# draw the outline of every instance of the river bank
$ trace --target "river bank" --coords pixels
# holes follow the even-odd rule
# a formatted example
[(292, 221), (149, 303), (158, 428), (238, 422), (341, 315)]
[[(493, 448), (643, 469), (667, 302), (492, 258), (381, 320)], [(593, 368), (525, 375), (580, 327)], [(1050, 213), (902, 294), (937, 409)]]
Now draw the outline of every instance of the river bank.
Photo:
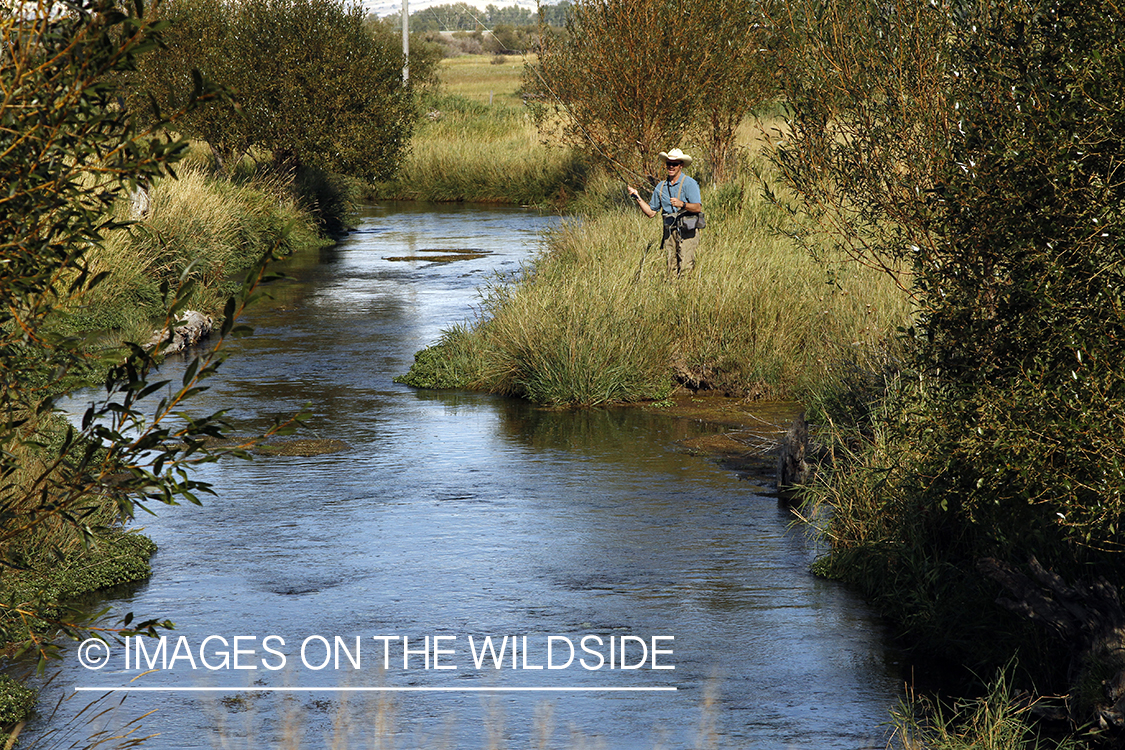
[[(271, 249), (282, 254), (329, 246), (334, 240), (325, 237), (324, 228), (341, 224), (346, 218), (331, 212), (345, 203), (325, 199), (328, 192), (342, 189), (328, 180), (284, 178), (249, 160), (226, 176), (214, 173), (202, 152), (180, 163), (178, 179), (162, 178), (108, 208), (110, 216), (133, 223), (107, 231), (89, 259), (94, 272), (107, 272), (105, 280), (85, 295), (60, 305), (46, 327), (49, 337), (72, 337), (84, 341), (81, 359), (54, 388), (70, 391), (80, 384), (98, 383), (121, 358), (113, 354), (126, 341), (148, 342), (165, 311), (167, 290), (186, 283), (193, 286), (181, 305), (221, 317), (223, 302), (239, 287), (241, 274)], [(86, 601), (94, 592), (147, 579), (156, 545), (141, 533), (123, 533), (120, 503), (110, 487), (91, 486), (76, 508), (63, 509), (76, 523), (43, 521), (31, 515), (28, 532), (7, 534), (2, 551), (9, 565), (0, 588), (0, 644), (6, 657), (49, 643), (60, 624), (86, 623), (90, 614)], [(10, 449), (19, 462), (12, 486), (38, 487), (33, 497), (9, 503), (5, 512), (21, 518), (41, 495), (49, 498), (57, 473), (54, 464), (68, 436), (68, 423), (56, 414), (41, 414), (24, 423), (22, 445)], [(0, 685), (0, 706), (11, 707), (0, 714), (0, 724), (10, 728), (28, 717), (27, 689), (8, 679)], [(327, 211), (313, 214), (307, 205), (319, 205)], [(87, 452), (85, 462), (100, 454)]]
[(910, 303), (887, 276), (840, 259), (814, 258), (771, 230), (781, 214), (749, 179), (703, 190), (709, 218), (693, 273), (680, 280), (669, 279), (657, 246), (660, 228), (629, 204), (608, 205), (552, 232), (544, 249), (521, 273), (488, 285), (478, 319), (448, 328), (430, 350), (423, 351), (403, 382), (422, 387), (468, 387), (555, 405), (590, 405), (664, 400), (678, 388), (712, 391), (738, 397), (800, 401), (813, 408), (832, 399), (855, 371), (877, 370), (893, 348), (895, 328), (909, 324)]
[(677, 443), (685, 451), (706, 458), (750, 483), (760, 494), (776, 494), (778, 450), (790, 428), (805, 410), (797, 402), (766, 402), (705, 392), (695, 393), (676, 393), (657, 406), (639, 406), (630, 408), (650, 409), (677, 419), (716, 427), (712, 433), (685, 439)]

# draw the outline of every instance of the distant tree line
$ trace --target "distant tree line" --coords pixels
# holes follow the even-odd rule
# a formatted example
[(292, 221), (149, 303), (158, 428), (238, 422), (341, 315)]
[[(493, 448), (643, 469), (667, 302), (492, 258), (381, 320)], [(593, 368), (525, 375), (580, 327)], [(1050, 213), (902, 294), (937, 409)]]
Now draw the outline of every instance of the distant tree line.
[[(483, 10), (463, 2), (435, 6), (410, 14), (410, 31), (415, 32), (494, 30), (500, 25), (519, 27), (537, 26), (541, 23), (558, 28), (564, 27), (572, 5), (566, 0), (555, 4), (540, 6), (538, 13), (516, 5), (503, 7), (490, 4)], [(384, 22), (392, 28), (401, 29), (401, 12), (384, 17)]]

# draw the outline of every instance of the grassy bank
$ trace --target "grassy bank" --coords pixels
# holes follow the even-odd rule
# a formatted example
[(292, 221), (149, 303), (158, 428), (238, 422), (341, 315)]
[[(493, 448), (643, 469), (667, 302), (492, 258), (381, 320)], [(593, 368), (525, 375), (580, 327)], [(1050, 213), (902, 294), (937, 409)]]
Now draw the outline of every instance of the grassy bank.
[[(426, 112), (411, 142), (411, 150), (394, 179), (373, 185), (370, 198), (434, 201), (462, 201), (546, 206), (563, 204), (582, 190), (588, 177), (588, 163), (569, 149), (545, 146), (519, 94), (524, 59), (517, 57), (494, 58), (482, 55), (469, 55), (443, 60), (440, 67), (441, 91), (427, 96), (423, 104)], [(492, 59), (504, 61), (494, 65)]]
[[(130, 226), (108, 233), (103, 244), (96, 249), (96, 270), (109, 272), (108, 278), (77, 305), (63, 312), (56, 321), (59, 331), (70, 334), (99, 330), (108, 334), (107, 344), (122, 340), (147, 341), (156, 318), (163, 314), (164, 304), (160, 290), (161, 284), (177, 285), (182, 278), (194, 281), (187, 308), (217, 313), (225, 299), (237, 288), (239, 273), (252, 265), (281, 236), (285, 251), (324, 243), (317, 216), (307, 209), (323, 199), (312, 193), (302, 194), (293, 179), (280, 176), (248, 160), (230, 178), (212, 174), (202, 154), (179, 169), (179, 179), (163, 179), (147, 190), (147, 209), (139, 213), (130, 202), (119, 202), (114, 208), (115, 219), (132, 222)], [(342, 217), (325, 216), (325, 221), (338, 221)]]
[(624, 201), (623, 185), (602, 173), (594, 173), (574, 151), (546, 145), (518, 95), (524, 60), (506, 57), (501, 65), (484, 56), (462, 56), (441, 62), (441, 93), (431, 98), (432, 109), (413, 139), (412, 152), (395, 182), (376, 185), (376, 197), (565, 205), (583, 220), (569, 223), (549, 237), (549, 248), (516, 278), (498, 279), (486, 290), (481, 319), (452, 326), (435, 347), (423, 351), (404, 382), (420, 387), (470, 387), (553, 404), (592, 404), (662, 399), (678, 387), (705, 388), (745, 396), (831, 401), (855, 368), (877, 368), (890, 347), (888, 334), (908, 321), (909, 307), (902, 293), (883, 275), (827, 257), (815, 261), (775, 231), (787, 219), (763, 198), (763, 186), (753, 173), (763, 171), (761, 123), (745, 123), (739, 134), (741, 148), (757, 165), (743, 164), (742, 180), (703, 190), (709, 221), (695, 274), (670, 284), (659, 246), (660, 222), (645, 219), (632, 203)]
[(907, 322), (909, 309), (901, 292), (885, 277), (850, 264), (815, 261), (770, 230), (779, 217), (752, 180), (703, 191), (708, 220), (693, 274), (680, 280), (669, 279), (659, 247), (660, 225), (620, 199), (620, 187), (607, 182), (592, 194), (603, 199), (602, 212), (563, 226), (549, 240), (549, 247), (517, 279), (500, 280), (487, 291), (481, 319), (449, 329), (435, 348), (421, 352), (405, 382), (422, 387), (468, 387), (527, 398), (540, 403), (579, 405), (662, 399), (678, 386), (713, 389), (733, 395), (799, 399), (832, 387), (848, 364), (884, 356), (890, 331)]
[(989, 684), (982, 696), (945, 702), (912, 693), (892, 713), (892, 724), (897, 747), (907, 750), (1049, 750), (1079, 750), (1083, 745), (1075, 738), (1055, 738), (1045, 735), (1035, 716), (1046, 706), (1013, 688), (1010, 674), (1005, 673)]
[[(184, 307), (221, 317), (224, 301), (239, 287), (241, 274), (280, 240), (284, 250), (327, 244), (321, 227), (342, 223), (339, 181), (321, 176), (285, 177), (248, 160), (229, 177), (212, 173), (204, 153), (179, 165), (179, 179), (165, 178), (150, 185), (143, 200), (123, 196), (111, 208), (113, 219), (130, 224), (103, 232), (103, 242), (91, 249), (91, 271), (108, 273), (104, 281), (79, 298), (69, 297), (47, 322), (49, 334), (85, 338), (86, 363), (74, 368), (63, 388), (100, 379), (123, 341), (147, 343), (164, 319), (168, 292), (185, 280), (194, 284)], [(70, 470), (59, 464), (59, 456), (67, 454), (66, 464), (79, 460), (96, 465), (98, 450), (66, 450), (68, 424), (62, 417), (47, 412), (29, 418), (19, 426), (19, 438), (6, 445), (19, 470), (7, 477), (0, 548), (5, 564), (0, 582), (0, 644), (7, 657), (50, 641), (61, 623), (83, 622), (82, 598), (103, 588), (148, 578), (155, 544), (142, 535), (124, 531), (111, 483), (77, 503), (55, 508), (52, 492), (56, 479)], [(18, 681), (0, 681), (0, 727), (21, 721), (34, 704)]]

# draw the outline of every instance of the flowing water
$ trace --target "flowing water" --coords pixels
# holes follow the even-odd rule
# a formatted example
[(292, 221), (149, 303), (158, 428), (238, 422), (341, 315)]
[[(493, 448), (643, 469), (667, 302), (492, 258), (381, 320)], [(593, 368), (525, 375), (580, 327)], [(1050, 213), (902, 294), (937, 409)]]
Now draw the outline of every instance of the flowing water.
[[(144, 530), (159, 544), (152, 579), (110, 602), (116, 613), (174, 620), (163, 656), (150, 641), (141, 654), (114, 643), (104, 668), (87, 669), (72, 648), (46, 695), (71, 695), (59, 713), (68, 717), (99, 694), (74, 688), (145, 687), (155, 691), (111, 694), (105, 705), (126, 697), (113, 722), (156, 710), (141, 721), (150, 748), (311, 747), (875, 748), (886, 747), (884, 723), (900, 692), (895, 658), (874, 615), (850, 592), (808, 574), (815, 547), (776, 502), (733, 474), (676, 446), (707, 428), (641, 409), (558, 411), (476, 393), (418, 391), (391, 382), (443, 328), (473, 316), (482, 286), (528, 261), (555, 220), (521, 210), (388, 205), (366, 209), (358, 229), (338, 246), (289, 263), (296, 281), (274, 288), (274, 301), (253, 313), (254, 337), (244, 339), (196, 410), (227, 408), (240, 424), (256, 427), (308, 404), (314, 416), (304, 436), (345, 440), (348, 450), (321, 456), (224, 460), (200, 470), (218, 493), (201, 507), (159, 508)], [(51, 724), (83, 737), (85, 719), (54, 718)], [(480, 257), (437, 263), (433, 257), (450, 250), (475, 250)], [(487, 636), (502, 665), (480, 659)], [(175, 378), (182, 363), (169, 362), (164, 374)]]

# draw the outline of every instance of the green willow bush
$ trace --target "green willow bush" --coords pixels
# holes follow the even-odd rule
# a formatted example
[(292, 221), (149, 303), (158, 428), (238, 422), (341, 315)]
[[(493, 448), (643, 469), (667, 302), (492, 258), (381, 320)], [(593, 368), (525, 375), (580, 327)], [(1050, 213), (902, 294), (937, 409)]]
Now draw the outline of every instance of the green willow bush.
[[(907, 333), (906, 382), (915, 384), (885, 424), (888, 442), (827, 491), (839, 508), (828, 528), (834, 551), (822, 569), (856, 581), (938, 650), (1003, 661), (1015, 646), (1002, 633), (1024, 632), (993, 603), (1000, 589), (975, 569), (985, 556), (1023, 567), (1031, 556), (1081, 586), (1102, 575), (1115, 588), (1125, 581), (1121, 539), (1125, 508), (1125, 252), (1125, 116), (1120, 105), (1125, 88), (1125, 29), (1119, 7), (1110, 1), (880, 3), (845, 0), (805, 3), (783, 20), (792, 36), (783, 59), (783, 80), (793, 115), (774, 160), (798, 198), (789, 209), (814, 218), (845, 254), (905, 279), (918, 307), (914, 327)], [(1080, 677), (1108, 656), (1068, 645), (1023, 655), (1023, 667)], [(1118, 654), (1108, 673), (1125, 666)], [(1003, 625), (983, 627), (993, 617)]]
[(263, 149), (284, 166), (305, 166), (372, 180), (392, 174), (408, 145), (417, 113), (414, 98), (415, 87), (431, 78), (438, 60), (432, 55), (411, 56), (411, 86), (403, 86), (401, 43), (384, 24), (367, 25), (362, 7), (333, 0), (169, 0), (154, 7), (153, 17), (172, 21), (160, 50), (142, 59), (130, 77), (130, 101), (138, 109), (150, 96), (160, 110), (182, 107), (194, 69), (233, 92), (237, 106), (197, 108), (178, 124), (186, 135), (208, 142), (221, 165), (234, 165), (252, 149)]

